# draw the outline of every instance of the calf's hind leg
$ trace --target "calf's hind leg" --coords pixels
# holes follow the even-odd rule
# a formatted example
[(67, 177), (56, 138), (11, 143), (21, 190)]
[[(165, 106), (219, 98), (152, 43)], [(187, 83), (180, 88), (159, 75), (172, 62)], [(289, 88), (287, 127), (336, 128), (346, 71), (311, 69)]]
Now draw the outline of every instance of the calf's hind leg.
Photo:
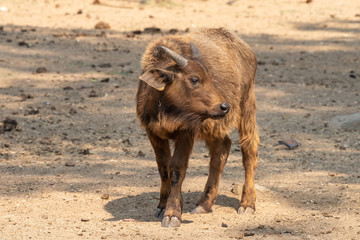
[(211, 208), (217, 197), (217, 193), (219, 184), (225, 164), (227, 160), (231, 145), (231, 140), (227, 135), (224, 139), (220, 138), (210, 138), (206, 140), (206, 142), (209, 148), (211, 160), (210, 158), (210, 171), (209, 175), (204, 191), (200, 200), (197, 204), (197, 206), (192, 212), (193, 214), (198, 213), (206, 213), (211, 211)]
[(170, 189), (171, 185), (170, 186), (169, 171), (169, 164), (171, 157), (171, 153), (169, 145), (169, 141), (166, 139), (162, 139), (153, 134), (148, 130), (148, 137), (153, 147), (156, 157), (156, 159), (161, 180), (160, 196), (160, 200), (154, 217), (162, 218), (164, 214), (168, 197), (170, 193)]

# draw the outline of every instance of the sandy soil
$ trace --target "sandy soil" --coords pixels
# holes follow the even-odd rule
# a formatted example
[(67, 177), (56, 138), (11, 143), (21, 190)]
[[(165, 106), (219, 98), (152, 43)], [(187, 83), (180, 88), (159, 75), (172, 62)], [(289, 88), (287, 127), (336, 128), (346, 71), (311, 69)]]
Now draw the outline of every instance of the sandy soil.
[[(360, 132), (333, 129), (327, 125), (333, 116), (360, 112), (360, 4), (358, 0), (337, 1), (315, 0), (307, 4), (305, 0), (231, 1), (129, 1), (101, 0), (102, 5), (94, 5), (92, 0), (2, 0), (0, 5), (0, 128), (9, 131), (0, 131), (0, 239), (261, 239), (360, 239)], [(239, 196), (232, 190), (242, 184), (244, 176), (236, 133), (232, 135), (233, 145), (220, 187), (218, 199), (212, 213), (192, 216), (190, 212), (199, 198), (206, 180), (209, 160), (206, 148), (200, 143), (196, 145), (183, 187), (184, 204), (183, 223), (180, 228), (173, 229), (161, 228), (159, 220), (153, 217), (158, 202), (160, 181), (152, 149), (143, 130), (139, 126), (135, 116), (135, 97), (142, 53), (150, 41), (168, 33), (183, 34), (204, 27), (226, 27), (234, 31), (252, 46), (259, 60), (257, 76), (258, 122), (261, 139), (260, 156), (256, 179), (258, 191), (257, 210), (254, 215), (238, 215), (236, 211)], [(302, 143), (302, 147), (291, 151), (282, 146), (273, 146), (280, 140), (294, 138)], [(108, 22), (110, 29), (94, 29), (99, 21)]]

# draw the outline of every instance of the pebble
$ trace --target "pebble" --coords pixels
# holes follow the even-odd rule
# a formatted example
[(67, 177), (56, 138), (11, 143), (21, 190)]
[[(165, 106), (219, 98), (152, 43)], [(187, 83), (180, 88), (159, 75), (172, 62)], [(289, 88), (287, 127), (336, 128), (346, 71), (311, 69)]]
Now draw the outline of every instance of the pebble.
[(141, 151), (139, 151), (138, 154), (139, 157), (144, 157), (146, 155)]
[(145, 28), (143, 32), (144, 33), (148, 34), (152, 34), (161, 33), (161, 29), (156, 27), (147, 27), (149, 28)]
[(19, 46), (24, 46), (29, 47), (32, 45), (25, 41), (21, 41), (19, 42), (18, 43)]
[(179, 30), (175, 28), (173, 28), (169, 30), (169, 34), (175, 34), (179, 32)]
[(90, 153), (90, 149), (86, 148), (87, 149), (83, 149), (79, 151), (79, 154), (85, 155), (89, 155)]
[(64, 91), (73, 90), (74, 90), (71, 86), (67, 86), (63, 88)]
[(65, 166), (70, 167), (74, 167), (75, 165), (76, 164), (72, 161), (70, 160), (66, 162), (65, 161)]
[(356, 78), (356, 75), (352, 73), (350, 73), (349, 76), (351, 78)]
[(44, 67), (41, 67), (37, 68), (35, 72), (38, 73), (46, 73), (47, 71), (48, 70)]
[(94, 28), (96, 29), (100, 29), (102, 30), (106, 29), (110, 29), (110, 25), (108, 23), (101, 21), (97, 23)]
[(103, 194), (101, 197), (101, 199), (105, 199), (105, 200), (109, 199), (109, 194)]
[(244, 235), (244, 237), (254, 236), (256, 234), (252, 232), (245, 232)]
[(15, 129), (16, 129), (16, 128), (18, 124), (16, 120), (9, 119), (5, 119), (3, 122), (3, 130), (6, 131), (11, 131)]
[(98, 67), (103, 68), (110, 68), (113, 66), (109, 63), (102, 63), (104, 64), (99, 64)]
[(98, 93), (97, 95), (96, 91), (92, 90), (89, 95), (88, 97), (93, 98), (98, 97)]

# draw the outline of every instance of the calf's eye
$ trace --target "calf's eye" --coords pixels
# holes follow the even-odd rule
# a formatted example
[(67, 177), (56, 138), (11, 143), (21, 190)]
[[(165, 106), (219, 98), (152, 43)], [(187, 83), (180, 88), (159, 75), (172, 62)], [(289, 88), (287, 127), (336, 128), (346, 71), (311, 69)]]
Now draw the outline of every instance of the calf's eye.
[(196, 77), (192, 77), (191, 76), (190, 81), (192, 84), (192, 85), (196, 86), (199, 82), (199, 79)]

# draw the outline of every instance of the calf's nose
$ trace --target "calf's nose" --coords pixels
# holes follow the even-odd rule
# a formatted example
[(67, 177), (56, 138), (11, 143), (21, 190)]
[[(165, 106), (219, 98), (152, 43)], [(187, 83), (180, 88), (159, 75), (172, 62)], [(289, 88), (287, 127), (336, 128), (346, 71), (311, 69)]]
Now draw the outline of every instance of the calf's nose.
[(230, 107), (226, 102), (225, 102), (221, 104), (220, 107), (220, 108), (225, 114), (229, 111)]

